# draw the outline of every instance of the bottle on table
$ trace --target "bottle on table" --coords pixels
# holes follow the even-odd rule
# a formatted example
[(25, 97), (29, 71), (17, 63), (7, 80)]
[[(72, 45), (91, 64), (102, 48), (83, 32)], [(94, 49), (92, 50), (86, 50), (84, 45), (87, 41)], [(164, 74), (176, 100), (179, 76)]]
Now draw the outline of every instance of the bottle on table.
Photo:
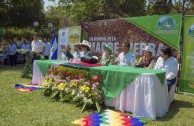
[(135, 60), (136, 62), (135, 57), (133, 54), (131, 61), (131, 67), (134, 68), (135, 66)]

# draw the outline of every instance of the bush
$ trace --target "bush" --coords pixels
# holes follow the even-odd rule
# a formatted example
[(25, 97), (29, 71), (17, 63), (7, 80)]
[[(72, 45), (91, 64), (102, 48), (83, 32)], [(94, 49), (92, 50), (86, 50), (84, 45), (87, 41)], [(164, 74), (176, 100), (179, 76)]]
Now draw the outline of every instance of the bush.
[(13, 39), (19, 37), (26, 38), (30, 39), (28, 38), (32, 38), (33, 35), (37, 33), (32, 29), (25, 28), (19, 29), (21, 28), (17, 28), (11, 27), (13, 28), (9, 28), (3, 29), (3, 34), (4, 32), (3, 38), (6, 39)]

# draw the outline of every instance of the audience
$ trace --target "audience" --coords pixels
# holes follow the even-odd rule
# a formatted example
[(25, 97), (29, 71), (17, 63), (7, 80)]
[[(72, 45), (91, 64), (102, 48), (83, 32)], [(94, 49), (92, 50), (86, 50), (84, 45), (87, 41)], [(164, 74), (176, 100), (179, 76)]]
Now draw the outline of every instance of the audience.
[(11, 66), (16, 66), (17, 64), (17, 54), (16, 56), (17, 49), (16, 45), (13, 40), (9, 40), (9, 43), (11, 44), (8, 45), (7, 52), (8, 53)]

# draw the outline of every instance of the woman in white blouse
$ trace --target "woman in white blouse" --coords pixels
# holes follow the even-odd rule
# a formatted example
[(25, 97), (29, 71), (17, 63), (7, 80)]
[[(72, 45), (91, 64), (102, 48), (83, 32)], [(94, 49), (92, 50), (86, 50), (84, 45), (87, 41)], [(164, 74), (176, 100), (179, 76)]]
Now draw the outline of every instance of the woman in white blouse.
[(178, 65), (177, 60), (173, 57), (172, 56), (172, 52), (170, 48), (163, 48), (160, 53), (160, 57), (158, 59), (154, 68), (156, 69), (165, 70), (166, 72), (166, 76), (168, 88), (168, 92), (170, 90), (171, 86), (175, 84), (177, 75), (178, 73)]

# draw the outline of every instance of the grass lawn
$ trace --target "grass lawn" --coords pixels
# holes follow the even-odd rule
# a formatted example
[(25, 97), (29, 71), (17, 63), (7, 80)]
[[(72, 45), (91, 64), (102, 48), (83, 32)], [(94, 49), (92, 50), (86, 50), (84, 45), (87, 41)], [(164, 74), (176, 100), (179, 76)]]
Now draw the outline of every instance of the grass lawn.
[[(81, 108), (78, 108), (71, 104), (58, 102), (55, 102), (41, 95), (41, 91), (23, 92), (16, 91), (13, 84), (20, 83), (27, 83), (31, 82), (31, 78), (26, 79), (20, 77), (21, 70), (22, 72), (23, 65), (18, 65), (17, 67), (13, 67), (7, 66), (0, 67), (0, 126), (61, 126), (68, 126), (72, 125), (71, 122), (79, 118), (92, 113), (92, 110), (81, 113)], [(171, 105), (168, 113), (162, 118), (157, 118), (157, 121), (151, 121), (144, 126), (194, 126), (194, 96), (185, 95), (179, 94), (174, 95), (176, 98)]]

